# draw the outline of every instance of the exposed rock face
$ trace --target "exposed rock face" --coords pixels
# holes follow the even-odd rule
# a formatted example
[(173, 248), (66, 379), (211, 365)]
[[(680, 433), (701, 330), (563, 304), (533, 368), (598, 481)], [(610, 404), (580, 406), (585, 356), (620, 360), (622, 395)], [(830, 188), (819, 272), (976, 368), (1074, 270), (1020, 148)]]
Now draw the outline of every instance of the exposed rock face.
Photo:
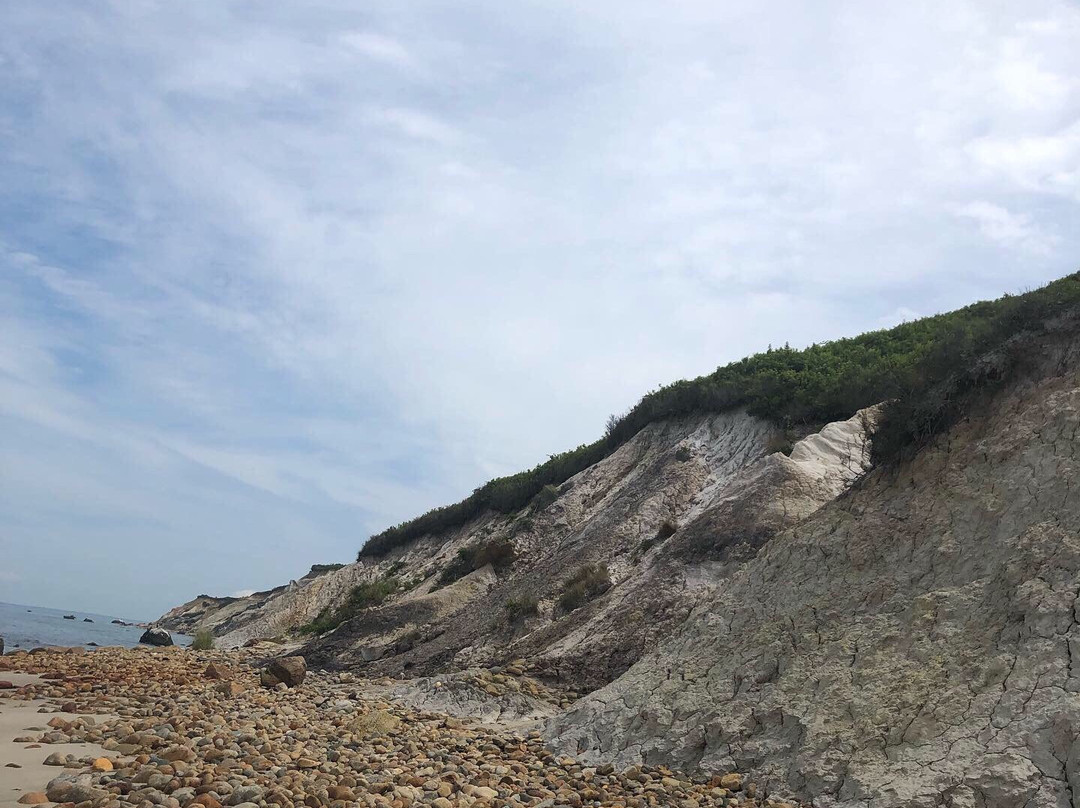
[(355, 586), (371, 574), (370, 570), (358, 564), (345, 565), (316, 565), (305, 576), (288, 584), (242, 598), (202, 596), (169, 611), (157, 623), (171, 630), (193, 635), (200, 630), (209, 630), (217, 639), (216, 645), (222, 648), (239, 647), (250, 639), (276, 637), (313, 620), (323, 608), (341, 602)]
[(157, 646), (170, 646), (174, 644), (170, 633), (165, 629), (158, 627), (152, 627), (145, 630), (139, 639), (139, 643)]
[[(700, 557), (683, 534), (718, 507), (757, 500), (738, 517), (751, 528), (733, 533), (713, 575), (723, 577), (726, 567), (751, 557), (768, 537), (832, 499), (863, 471), (867, 462), (866, 415), (829, 427), (822, 435), (800, 443), (791, 457), (766, 452), (775, 427), (742, 413), (737, 412), (649, 426), (610, 457), (571, 479), (555, 502), (540, 510), (512, 517), (489, 515), (450, 534), (425, 538), (374, 568), (376, 576), (398, 567), (397, 576), (420, 584), (385, 606), (368, 610), (304, 650), (313, 665), (362, 666), (370, 673), (432, 675), (525, 657), (536, 675), (585, 690), (600, 687), (620, 675), (687, 617), (709, 579), (701, 574)], [(508, 570), (481, 569), (449, 586), (438, 588), (438, 577), (462, 547), (511, 540), (518, 558)], [(568, 613), (559, 601), (567, 582), (584, 564), (604, 569), (614, 585), (603, 595)], [(534, 598), (536, 615), (511, 620), (508, 603)]]
[[(396, 579), (400, 590), (382, 606), (365, 609), (335, 631), (310, 643), (302, 652), (314, 666), (363, 668), (369, 675), (422, 676), (500, 664), (519, 656), (530, 660), (532, 674), (582, 691), (601, 687), (619, 676), (687, 617), (703, 592), (752, 556), (769, 537), (805, 517), (849, 486), (867, 468), (869, 412), (831, 426), (797, 443), (790, 458), (767, 450), (777, 428), (740, 411), (650, 425), (608, 458), (569, 480), (553, 503), (514, 515), (488, 514), (456, 530), (424, 538), (384, 558), (353, 564), (277, 590), (224, 604), (215, 610), (208, 602), (169, 613), (200, 614), (201, 626), (214, 625), (218, 648), (241, 644), (254, 637), (273, 637), (312, 620), (322, 609), (342, 603), (357, 584)], [(480, 568), (445, 586), (439, 579), (461, 550), (494, 542), (511, 542), (517, 559), (508, 569)], [(604, 572), (613, 584), (571, 612), (560, 602), (567, 582), (586, 564)], [(700, 540), (720, 522), (727, 532), (724, 542)], [(518, 615), (508, 607), (515, 603), (535, 604)]]
[[(427, 536), (384, 557), (325, 571), (247, 599), (186, 604), (173, 617), (213, 628), (223, 646), (281, 634), (344, 602), (357, 584), (396, 583), (392, 596), (364, 610), (302, 649), (311, 665), (411, 678), (388, 686), (388, 696), (421, 707), (500, 720), (550, 717), (546, 733), (551, 744), (587, 761), (743, 772), (771, 793), (813, 799), (814, 808), (991, 808), (1080, 805), (1080, 559), (1080, 496), (1074, 492), (1080, 431), (1080, 346), (1063, 333), (1047, 336), (1026, 377), (984, 398), (963, 421), (903, 465), (869, 470), (868, 436), (876, 415), (868, 410), (804, 437), (787, 456), (769, 451), (776, 428), (740, 412), (652, 424), (606, 459), (569, 480), (554, 502), (509, 516), (490, 512), (455, 530)], [(522, 675), (549, 688), (546, 696), (489, 691), (469, 673), (498, 667), (523, 658)], [(451, 582), (446, 575), (464, 549), (510, 541), (516, 560), (506, 568), (480, 567)], [(610, 578), (579, 605), (562, 599), (567, 584), (585, 565)], [(285, 680), (267, 670), (272, 687)]]
[[(795, 792), (824, 808), (1071, 806), (1080, 805), (1080, 668), (1074, 661), (1080, 642), (1080, 498), (1075, 490), (1080, 444), (1080, 360), (1076, 343), (1044, 345), (1046, 360), (1030, 377), (980, 405), (969, 418), (905, 465), (875, 470), (855, 489), (764, 545), (755, 558), (702, 592), (690, 619), (674, 636), (616, 680), (552, 721), (548, 736), (557, 746), (588, 758), (747, 771), (776, 792)], [(722, 519), (707, 532), (723, 541)]]

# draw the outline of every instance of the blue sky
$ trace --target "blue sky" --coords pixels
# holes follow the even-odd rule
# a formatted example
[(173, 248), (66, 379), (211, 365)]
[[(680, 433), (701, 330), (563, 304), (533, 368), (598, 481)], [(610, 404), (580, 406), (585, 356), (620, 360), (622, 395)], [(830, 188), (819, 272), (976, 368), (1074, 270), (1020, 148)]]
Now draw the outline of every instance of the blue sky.
[(223, 594), (278, 585), (318, 562), (351, 560), (366, 535), (598, 435), (608, 414), (624, 410), (648, 389), (785, 341), (798, 345), (859, 332), (1040, 284), (1076, 269), (1080, 195), (1080, 6), (1073, 2), (910, 2), (463, 3), (14, 2), (0, 6), (0, 600), (150, 617), (201, 592)]

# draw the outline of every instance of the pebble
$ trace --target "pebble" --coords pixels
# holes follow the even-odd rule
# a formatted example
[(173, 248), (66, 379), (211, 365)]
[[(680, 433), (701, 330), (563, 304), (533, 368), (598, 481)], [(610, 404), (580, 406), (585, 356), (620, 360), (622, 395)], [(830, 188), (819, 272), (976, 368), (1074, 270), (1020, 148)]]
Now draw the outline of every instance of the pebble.
[[(352, 673), (330, 675), (305, 669), (294, 659), (276, 665), (273, 686), (259, 687), (266, 665), (257, 649), (197, 652), (180, 649), (110, 649), (76, 655), (53, 651), (5, 656), (11, 669), (50, 677), (0, 697), (50, 699), (55, 712), (65, 708), (107, 716), (98, 720), (53, 716), (41, 735), (21, 738), (45, 744), (87, 742), (104, 746), (109, 757), (79, 759), (54, 753), (45, 758), (49, 765), (68, 767), (43, 793), (25, 794), (20, 803), (69, 802), (84, 808), (591, 808), (698, 808), (779, 805), (758, 797), (739, 772), (692, 777), (662, 766), (636, 766), (622, 771), (607, 762), (592, 766), (546, 749), (538, 732), (521, 731), (416, 709), (365, 690), (365, 680)], [(501, 669), (469, 674), (495, 690), (548, 694), (527, 675), (527, 664), (518, 661)]]

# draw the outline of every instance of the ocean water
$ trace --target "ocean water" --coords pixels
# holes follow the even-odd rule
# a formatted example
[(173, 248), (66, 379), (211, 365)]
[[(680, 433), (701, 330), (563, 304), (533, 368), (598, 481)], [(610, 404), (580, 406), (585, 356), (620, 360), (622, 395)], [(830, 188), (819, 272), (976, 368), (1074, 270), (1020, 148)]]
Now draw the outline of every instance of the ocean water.
[[(88, 647), (94, 642), (99, 646), (116, 646), (135, 647), (144, 629), (137, 626), (123, 626), (110, 623), (115, 616), (60, 610), (0, 602), (0, 635), (5, 641), (5, 653), (21, 648), (26, 650), (41, 646), (73, 646), (82, 645)], [(173, 633), (173, 640), (178, 645), (188, 645), (192, 639), (184, 635)], [(64, 620), (64, 614), (75, 614), (75, 620)], [(84, 622), (84, 618), (89, 618), (94, 622)]]

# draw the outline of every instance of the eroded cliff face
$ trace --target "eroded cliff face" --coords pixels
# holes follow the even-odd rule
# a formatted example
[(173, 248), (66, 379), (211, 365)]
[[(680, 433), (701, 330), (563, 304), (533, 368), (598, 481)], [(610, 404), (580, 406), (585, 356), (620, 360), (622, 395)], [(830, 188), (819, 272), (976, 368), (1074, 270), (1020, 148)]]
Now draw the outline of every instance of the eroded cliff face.
[[(1080, 806), (1080, 493), (1076, 490), (1080, 424), (1080, 362), (1076, 340), (1047, 340), (1030, 376), (977, 405), (968, 418), (906, 464), (874, 470), (850, 492), (765, 543), (752, 560), (728, 573), (721, 584), (702, 589), (690, 619), (619, 678), (550, 722), (551, 743), (586, 759), (676, 764), (688, 768), (749, 770), (773, 792), (797, 793), (821, 808)], [(725, 527), (722, 519), (705, 532), (716, 539)]]
[[(526, 659), (531, 674), (581, 693), (615, 680), (686, 618), (704, 593), (753, 556), (769, 537), (802, 519), (844, 490), (867, 468), (869, 413), (862, 413), (799, 441), (789, 457), (768, 449), (778, 436), (775, 426), (738, 412), (653, 424), (605, 460), (569, 480), (553, 503), (513, 515), (489, 514), (453, 532), (429, 536), (376, 562), (358, 562), (266, 593), (215, 604), (200, 599), (170, 614), (171, 623), (186, 614), (184, 629), (211, 628), (223, 648), (255, 638), (279, 636), (312, 620), (321, 610), (341, 604), (357, 584), (395, 578), (404, 589), (377, 608), (366, 609), (334, 631), (309, 643), (304, 652), (312, 664), (363, 669), (367, 674), (417, 677)], [(461, 549), (510, 541), (517, 557), (507, 569), (482, 568), (444, 586), (439, 578)], [(568, 579), (586, 564), (605, 569), (611, 581), (610, 589), (571, 611), (559, 602)], [(535, 614), (513, 615), (507, 604), (534, 598)], [(719, 523), (726, 532), (723, 542), (711, 535)]]
[[(666, 763), (685, 769), (749, 771), (767, 792), (809, 799), (819, 808), (989, 808), (1080, 805), (1080, 590), (1080, 496), (1074, 491), (1080, 423), (1080, 353), (1074, 324), (1046, 335), (1021, 378), (972, 404), (965, 419), (902, 465), (870, 469), (868, 448), (877, 410), (863, 411), (797, 441), (789, 457), (771, 450), (779, 436), (774, 426), (739, 412), (652, 424), (608, 458), (569, 480), (552, 503), (513, 515), (487, 514), (456, 530), (427, 536), (376, 561), (352, 564), (238, 601), (199, 599), (172, 617), (214, 628), (220, 647), (283, 634), (342, 603), (358, 584), (397, 579), (402, 587), (383, 604), (367, 609), (302, 649), (311, 664), (397, 678), (386, 695), (430, 708), (475, 715), (546, 719), (550, 744), (590, 761)], [(516, 560), (498, 570), (486, 565), (450, 583), (440, 582), (462, 549), (512, 542)], [(572, 610), (559, 602), (568, 581), (585, 564), (606, 569), (611, 585)], [(493, 685), (489, 669), (507, 664), (530, 677), (528, 693)], [(515, 614), (507, 604), (536, 599), (535, 614)]]

